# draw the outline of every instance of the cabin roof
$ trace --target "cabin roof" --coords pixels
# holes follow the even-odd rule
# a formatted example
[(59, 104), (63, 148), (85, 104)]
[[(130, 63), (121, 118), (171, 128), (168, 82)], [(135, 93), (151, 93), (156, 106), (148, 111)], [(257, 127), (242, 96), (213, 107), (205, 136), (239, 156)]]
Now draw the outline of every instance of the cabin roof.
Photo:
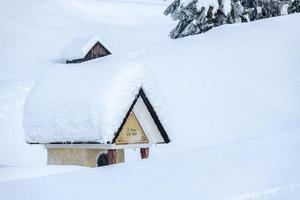
[(104, 46), (107, 50), (111, 52), (111, 49), (109, 44), (104, 39), (99, 37), (100, 36), (91, 36), (89, 37), (83, 37), (74, 39), (67, 44), (63, 49), (61, 52), (61, 59), (65, 61), (67, 60), (71, 61), (70, 60), (80, 59), (84, 58), (93, 46), (98, 42)]
[(148, 100), (161, 124), (165, 131), (169, 133), (169, 118), (165, 103), (152, 75), (147, 69), (140, 64), (133, 62), (129, 62), (122, 59), (112, 57), (103, 58), (100, 62), (96, 60), (78, 65), (60, 65), (50, 71), (39, 80), (37, 82), (26, 100), (24, 108), (24, 118), (23, 123), (27, 143), (54, 143), (58, 142), (101, 143), (107, 143), (112, 142), (137, 96), (141, 94), (141, 87), (144, 95)]

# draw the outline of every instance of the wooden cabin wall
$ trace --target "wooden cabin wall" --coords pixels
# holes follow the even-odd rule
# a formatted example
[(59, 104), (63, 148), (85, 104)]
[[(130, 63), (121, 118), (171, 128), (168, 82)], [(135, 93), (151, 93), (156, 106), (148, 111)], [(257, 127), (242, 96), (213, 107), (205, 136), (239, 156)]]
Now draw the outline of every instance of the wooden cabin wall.
[(47, 158), (48, 156), (47, 163), (49, 165), (77, 165), (91, 167), (98, 167), (98, 159), (101, 154), (103, 154), (108, 157), (106, 158), (109, 160), (108, 164), (113, 164), (123, 162), (125, 161), (124, 154), (124, 149), (108, 149), (110, 150), (105, 149), (101, 149), (71, 148), (48, 148), (47, 151)]
[(107, 153), (107, 150), (97, 149), (84, 149), (64, 148), (50, 148), (48, 149), (47, 150), (48, 157), (47, 164), (50, 165), (77, 165), (91, 167), (97, 167), (97, 156), (102, 153)]
[(94, 46), (89, 52), (86, 56), (87, 59), (92, 59), (105, 56), (110, 54), (110, 52), (103, 46), (98, 42), (94, 45)]
[(70, 60), (72, 61), (67, 60), (66, 62), (67, 64), (72, 63), (79, 63), (83, 62), (97, 58), (109, 55), (111, 54), (103, 45), (98, 42), (91, 48), (91, 49), (84, 58), (80, 59)]

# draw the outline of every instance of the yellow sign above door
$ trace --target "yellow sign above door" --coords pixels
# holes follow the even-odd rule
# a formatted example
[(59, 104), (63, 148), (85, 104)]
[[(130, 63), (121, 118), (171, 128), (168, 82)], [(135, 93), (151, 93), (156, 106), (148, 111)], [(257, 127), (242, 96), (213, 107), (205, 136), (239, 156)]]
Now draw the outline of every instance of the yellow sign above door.
[(132, 112), (131, 111), (127, 119), (127, 120), (124, 125), (116, 140), (116, 144), (133, 144), (144, 143), (148, 143), (148, 139), (145, 134), (141, 126), (134, 113)]

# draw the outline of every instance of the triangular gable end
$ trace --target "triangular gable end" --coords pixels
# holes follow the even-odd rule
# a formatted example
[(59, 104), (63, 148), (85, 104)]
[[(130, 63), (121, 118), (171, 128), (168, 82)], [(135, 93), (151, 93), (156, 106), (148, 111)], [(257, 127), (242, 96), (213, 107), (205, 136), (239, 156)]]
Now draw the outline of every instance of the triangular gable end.
[(111, 53), (102, 43), (98, 41), (89, 51), (85, 56), (85, 57), (89, 55), (93, 56), (97, 55), (98, 57), (102, 57), (108, 55), (112, 54)]
[(98, 41), (89, 51), (85, 56), (84, 58), (87, 60), (91, 60), (97, 58), (106, 56), (111, 54), (107, 48)]
[[(168, 143), (171, 141), (170, 140), (156, 113), (150, 102), (146, 96), (142, 88), (141, 88), (125, 117), (121, 125), (116, 133), (114, 138), (112, 142), (113, 143), (117, 144), (118, 139), (120, 138), (119, 136), (124, 133), (124, 127), (125, 127), (129, 117), (133, 114), (143, 133), (147, 139), (147, 142), (144, 141), (146, 140), (142, 140), (141, 139), (139, 143), (148, 143), (151, 137), (151, 142), (158, 143)], [(149, 123), (145, 128), (144, 126), (146, 121), (142, 119), (140, 114), (142, 114), (142, 116), (145, 116), (145, 110), (147, 114), (148, 112), (148, 119), (152, 119), (150, 121), (152, 128), (153, 129), (149, 130)], [(137, 107), (141, 108), (141, 104), (144, 108), (140, 109), (136, 110), (136, 104), (140, 106)], [(125, 143), (128, 144), (136, 144), (137, 142), (136, 140), (135, 143)], [(158, 142), (157, 137), (161, 137), (160, 138)], [(142, 110), (143, 114), (138, 111)], [(153, 136), (153, 132), (154, 130), (155, 134)], [(138, 121), (141, 119), (142, 121)], [(149, 120), (145, 120), (147, 121), (149, 122)], [(148, 130), (142, 129), (144, 128)], [(146, 132), (143, 131), (145, 130)], [(154, 139), (155, 141), (152, 140)]]
[(72, 63), (79, 63), (91, 60), (97, 58), (103, 57), (109, 55), (111, 55), (111, 53), (101, 42), (97, 41), (95, 45), (89, 50), (83, 58), (76, 59), (72, 60), (66, 60), (66, 62), (67, 64)]
[(130, 113), (123, 127), (116, 140), (116, 143), (117, 145), (122, 144), (133, 144), (148, 143), (149, 141), (140, 124), (134, 113), (135, 112), (130, 112)]

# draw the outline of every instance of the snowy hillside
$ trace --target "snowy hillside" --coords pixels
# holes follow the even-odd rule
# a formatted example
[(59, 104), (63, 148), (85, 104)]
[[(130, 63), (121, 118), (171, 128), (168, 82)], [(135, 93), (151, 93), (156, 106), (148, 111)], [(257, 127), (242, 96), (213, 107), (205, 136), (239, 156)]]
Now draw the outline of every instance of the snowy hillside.
[[(0, 3), (0, 161), (0, 199), (55, 199), (94, 199), (98, 198), (123, 199), (191, 199), (280, 200), (284, 199), (295, 200), (300, 198), (300, 123), (300, 47), (300, 15), (296, 14), (244, 24), (225, 25), (200, 35), (174, 40), (168, 39), (168, 33), (176, 24), (162, 14), (169, 2), (154, 0), (127, 1), (123, 0), (78, 0), (74, 1), (66, 0), (31, 1), (17, 0)], [(45, 166), (46, 156), (43, 146), (31, 146), (25, 143), (22, 125), (23, 105), (26, 97), (38, 78), (52, 68), (61, 66), (60, 51), (71, 39), (91, 35), (99, 35), (109, 42), (112, 50), (111, 59), (121, 57), (142, 63), (152, 71), (155, 76), (171, 112), (172, 122), (172, 143), (151, 149), (150, 160), (134, 161), (95, 169), (73, 167), (53, 168)]]

